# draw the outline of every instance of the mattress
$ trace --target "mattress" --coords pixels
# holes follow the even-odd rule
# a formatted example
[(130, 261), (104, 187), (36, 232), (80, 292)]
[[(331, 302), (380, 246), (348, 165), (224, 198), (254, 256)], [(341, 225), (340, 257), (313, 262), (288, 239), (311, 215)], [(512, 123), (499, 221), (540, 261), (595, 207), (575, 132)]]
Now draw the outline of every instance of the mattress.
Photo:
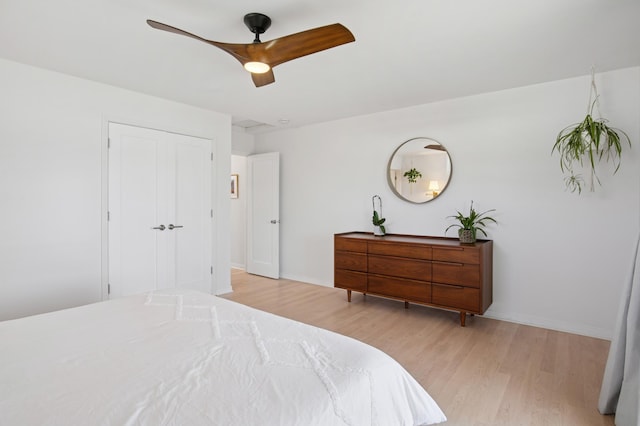
[(445, 416), (431, 397), (403, 367), (383, 352), (349, 337), (280, 317), (227, 300), (194, 291), (165, 290), (97, 303), (76, 308), (0, 323), (0, 425), (308, 425), (425, 425), (446, 421)]

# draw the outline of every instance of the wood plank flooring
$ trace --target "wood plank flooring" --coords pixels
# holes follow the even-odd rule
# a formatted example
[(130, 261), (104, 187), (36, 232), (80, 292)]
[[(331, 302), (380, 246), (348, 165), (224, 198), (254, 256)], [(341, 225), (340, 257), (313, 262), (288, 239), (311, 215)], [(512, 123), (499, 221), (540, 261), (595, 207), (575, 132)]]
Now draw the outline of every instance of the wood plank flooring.
[(400, 362), (434, 398), (448, 417), (447, 425), (473, 426), (558, 425), (578, 426), (613, 425), (613, 416), (601, 416), (597, 410), (597, 402), (609, 345), (608, 341), (479, 317), (467, 317), (467, 327), (460, 327), (458, 313), (413, 305), (407, 310), (402, 302), (354, 293), (352, 303), (347, 302), (346, 291), (282, 279), (274, 280), (253, 275), (234, 269), (232, 273), (233, 292), (222, 297), (272, 313), (350, 336), (382, 350)]

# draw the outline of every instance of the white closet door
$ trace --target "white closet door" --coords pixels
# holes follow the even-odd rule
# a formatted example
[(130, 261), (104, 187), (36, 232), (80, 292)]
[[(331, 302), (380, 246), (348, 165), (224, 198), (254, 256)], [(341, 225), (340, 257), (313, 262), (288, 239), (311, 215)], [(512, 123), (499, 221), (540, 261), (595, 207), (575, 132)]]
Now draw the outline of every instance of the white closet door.
[(211, 258), (212, 244), (211, 239), (212, 229), (211, 208), (211, 179), (212, 167), (210, 141), (179, 135), (171, 135), (174, 137), (172, 170), (175, 171), (171, 183), (174, 206), (168, 216), (168, 235), (172, 240), (168, 246), (170, 250), (169, 256), (171, 260), (168, 264), (170, 268), (170, 274), (176, 287), (196, 289), (205, 292), (211, 292)]
[(109, 281), (112, 298), (161, 288), (180, 287), (191, 288), (209, 292), (211, 288), (211, 178), (212, 164), (210, 159), (211, 141), (149, 129), (109, 123)]
[(279, 232), (280, 228), (279, 211), (279, 152), (247, 156), (247, 255), (247, 272), (272, 278), (279, 279)]

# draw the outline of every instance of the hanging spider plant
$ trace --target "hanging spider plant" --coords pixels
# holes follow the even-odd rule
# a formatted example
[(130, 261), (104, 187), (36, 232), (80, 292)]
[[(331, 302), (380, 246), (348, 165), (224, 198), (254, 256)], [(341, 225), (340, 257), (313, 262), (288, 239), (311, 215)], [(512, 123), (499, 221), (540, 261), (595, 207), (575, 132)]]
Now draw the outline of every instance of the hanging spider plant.
[[(631, 148), (630, 138), (624, 131), (607, 125), (608, 120), (601, 118), (594, 118), (593, 112), (598, 103), (598, 95), (592, 70), (592, 80), (588, 111), (583, 121), (569, 126), (560, 131), (552, 150), (552, 155), (556, 150), (560, 156), (560, 165), (562, 172), (567, 174), (565, 181), (566, 187), (572, 192), (577, 191), (581, 193), (584, 182), (583, 177), (575, 172), (574, 167), (578, 166), (583, 167), (586, 163), (590, 173), (590, 190), (594, 192), (594, 182), (601, 183), (595, 171), (596, 163), (602, 160), (612, 161), (615, 166), (614, 175), (618, 170), (621, 164), (622, 146), (625, 139)], [(595, 94), (595, 100), (590, 101)]]

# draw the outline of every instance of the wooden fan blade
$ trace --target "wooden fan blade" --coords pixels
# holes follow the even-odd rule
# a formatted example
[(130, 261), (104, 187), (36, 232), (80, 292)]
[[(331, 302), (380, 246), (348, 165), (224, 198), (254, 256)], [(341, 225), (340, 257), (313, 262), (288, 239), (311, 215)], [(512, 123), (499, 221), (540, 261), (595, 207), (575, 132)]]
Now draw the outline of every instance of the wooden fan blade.
[(446, 150), (442, 145), (436, 144), (430, 144), (426, 146), (423, 148), (428, 149), (443, 151), (447, 151)]
[(269, 41), (257, 44), (248, 45), (251, 56), (261, 59), (272, 67), (294, 59), (355, 41), (355, 37), (347, 28), (340, 24), (335, 24), (329, 25), (293, 34)]
[(147, 20), (147, 23), (153, 28), (189, 37), (201, 41), (219, 48), (230, 54), (243, 64), (251, 60), (248, 52), (247, 51), (247, 47), (252, 45), (240, 44), (236, 44), (224, 43), (211, 40), (208, 40), (196, 35), (172, 26), (152, 20)]
[(271, 69), (265, 73), (258, 74), (256, 73), (251, 73), (252, 79), (256, 87), (259, 87), (270, 84), (275, 82), (275, 78), (272, 69)]
[(205, 42), (209, 43), (209, 40), (207, 40), (194, 34), (188, 32), (174, 27), (166, 24), (151, 20), (147, 20), (148, 25), (153, 28), (185, 36), (189, 37)]

